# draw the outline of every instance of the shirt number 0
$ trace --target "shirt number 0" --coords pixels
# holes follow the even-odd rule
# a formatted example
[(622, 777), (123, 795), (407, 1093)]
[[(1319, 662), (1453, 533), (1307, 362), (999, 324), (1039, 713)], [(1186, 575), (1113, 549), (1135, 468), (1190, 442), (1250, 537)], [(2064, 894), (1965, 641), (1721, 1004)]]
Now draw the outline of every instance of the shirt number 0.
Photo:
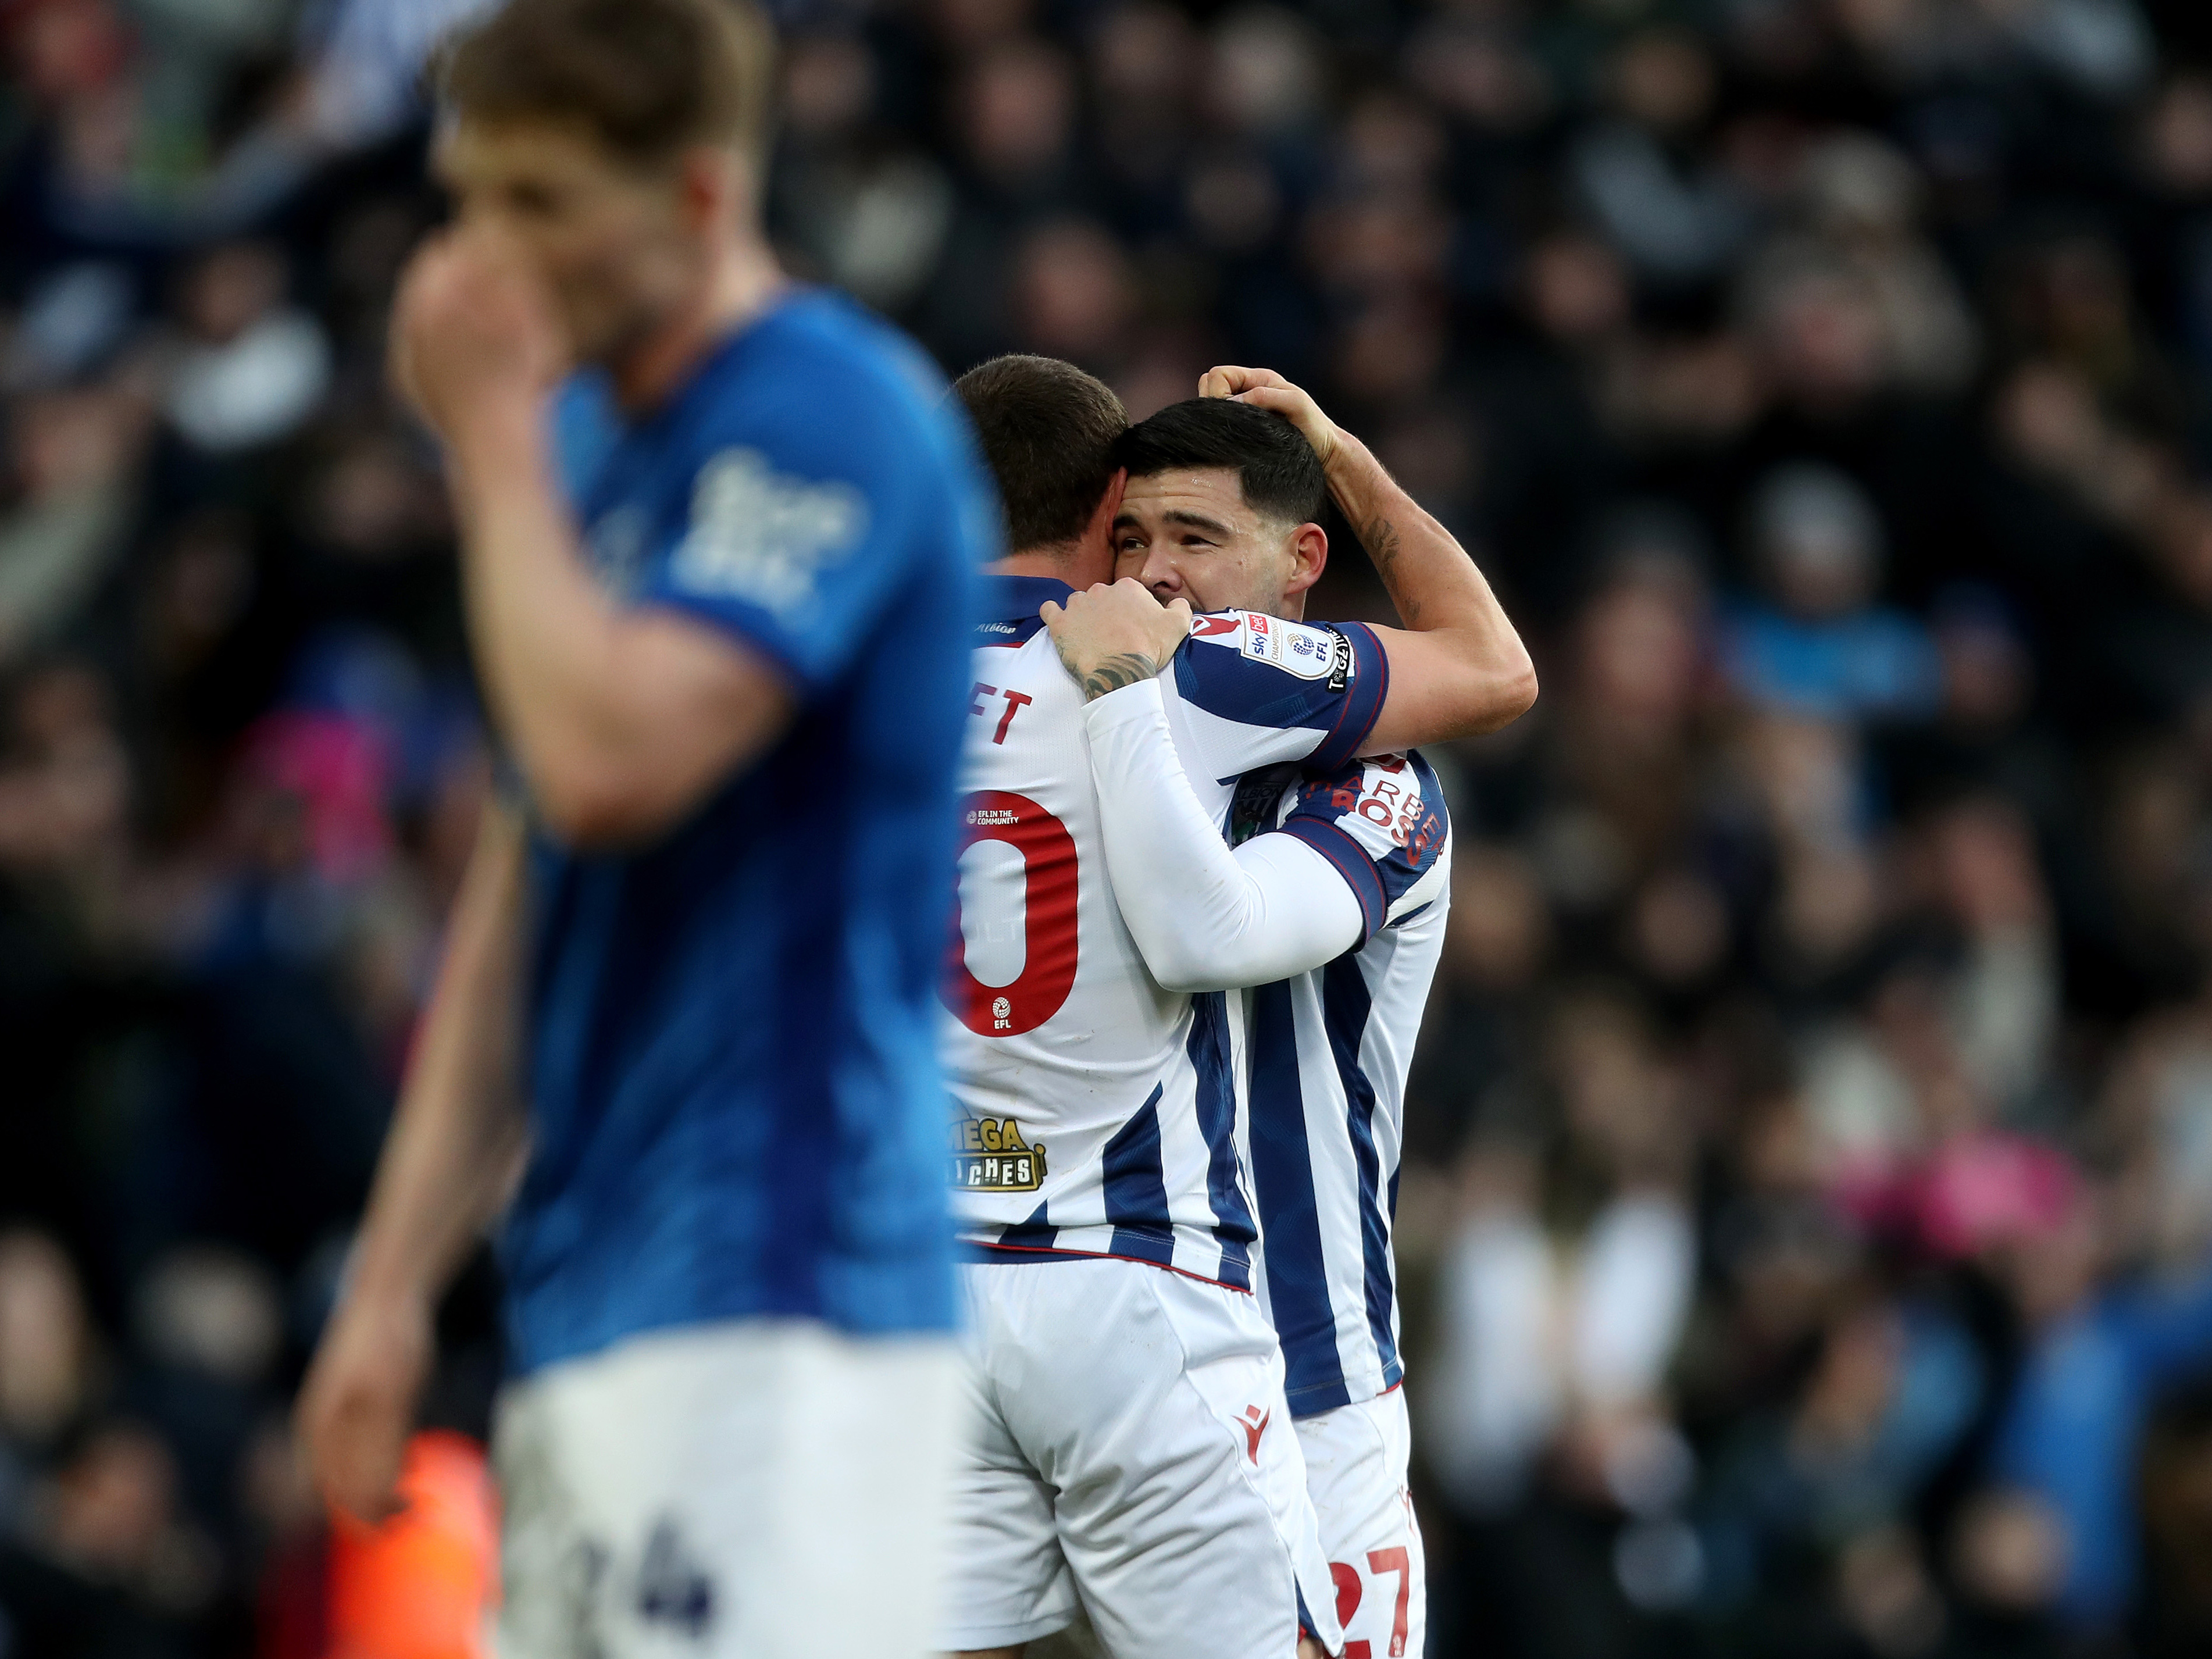
[(1079, 868), (1076, 844), (1062, 822), (1029, 798), (1012, 792), (984, 791), (969, 793), (962, 803), (959, 853), (982, 841), (997, 841), (1015, 848), (1023, 860), (1025, 889), (1022, 928), (1024, 945), (1024, 970), (1014, 981), (997, 988), (983, 985), (969, 969), (957, 887), (954, 917), (940, 988), (941, 1000), (968, 1029), (984, 1037), (1005, 1037), (1024, 1034), (1048, 1021), (1067, 1000), (1077, 973)]

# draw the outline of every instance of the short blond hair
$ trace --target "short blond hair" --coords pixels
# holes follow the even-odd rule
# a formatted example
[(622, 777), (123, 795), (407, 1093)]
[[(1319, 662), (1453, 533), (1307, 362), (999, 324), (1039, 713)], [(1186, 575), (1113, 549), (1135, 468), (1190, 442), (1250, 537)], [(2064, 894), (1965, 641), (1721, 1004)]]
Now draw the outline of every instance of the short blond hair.
[(773, 27), (751, 0), (512, 0), (480, 26), (460, 38), (445, 54), (440, 78), (442, 101), (455, 114), (493, 123), (533, 120), (581, 126), (615, 155), (639, 165), (665, 162), (694, 146), (726, 147), (764, 162), (771, 135), (776, 50)]

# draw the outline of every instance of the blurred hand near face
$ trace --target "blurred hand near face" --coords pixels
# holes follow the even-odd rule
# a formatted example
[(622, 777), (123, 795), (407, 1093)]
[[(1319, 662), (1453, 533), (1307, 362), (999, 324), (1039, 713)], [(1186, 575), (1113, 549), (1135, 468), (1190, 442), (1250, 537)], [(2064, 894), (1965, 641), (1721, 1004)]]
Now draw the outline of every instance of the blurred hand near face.
[(450, 441), (469, 416), (520, 399), (535, 404), (568, 368), (569, 349), (550, 291), (514, 240), (490, 226), (469, 226), (440, 234), (417, 251), (404, 276), (392, 312), (391, 371), (394, 384), (429, 422)]

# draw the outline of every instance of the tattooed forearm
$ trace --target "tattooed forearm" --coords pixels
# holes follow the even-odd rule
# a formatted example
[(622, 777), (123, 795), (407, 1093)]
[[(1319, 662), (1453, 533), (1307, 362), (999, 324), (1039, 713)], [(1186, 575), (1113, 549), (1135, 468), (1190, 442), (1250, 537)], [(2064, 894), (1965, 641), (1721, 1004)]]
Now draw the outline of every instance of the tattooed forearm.
[(1379, 514), (1370, 519), (1360, 530), (1360, 539), (1367, 550), (1375, 569), (1400, 613), (1401, 620), (1408, 628), (1417, 624), (1422, 606), (1419, 599), (1405, 592), (1394, 568), (1402, 550), (1399, 532), (1389, 519)]
[(1128, 652), (1112, 656), (1081, 675), (1081, 685), (1086, 702), (1124, 687), (1154, 677), (1159, 672), (1158, 664), (1142, 653)]
[(1360, 529), (1361, 538), (1379, 573), (1388, 573), (1401, 552), (1401, 542), (1398, 532), (1388, 518), (1376, 514)]

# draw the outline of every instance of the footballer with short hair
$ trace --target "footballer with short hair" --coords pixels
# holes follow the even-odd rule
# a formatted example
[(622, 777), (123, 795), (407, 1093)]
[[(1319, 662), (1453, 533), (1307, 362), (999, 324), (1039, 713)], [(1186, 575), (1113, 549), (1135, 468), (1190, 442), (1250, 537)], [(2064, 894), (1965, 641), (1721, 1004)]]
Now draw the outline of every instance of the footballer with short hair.
[(775, 58), (768, 24), (740, 0), (513, 0), (454, 46), (442, 70), (435, 161), (458, 221), (414, 257), (392, 319), (393, 375), (445, 446), (472, 649), (514, 781), (486, 814), (348, 1278), (300, 1407), (312, 1467), (332, 1501), (362, 1516), (383, 1514), (428, 1362), (438, 1291), (501, 1207), (510, 1366), (493, 1445), (504, 1502), (500, 1650), (532, 1657), (689, 1651), (758, 1659), (873, 1659), (924, 1652), (935, 1589), (958, 1370), (934, 1024), (973, 572), (999, 545), (988, 485), (941, 380), (909, 343), (841, 298), (786, 281), (759, 221)]
[[(1285, 1391), (1349, 1651), (1419, 1656), (1426, 1639), (1426, 1561), (1408, 1487), (1411, 1428), (1405, 1395), (1393, 1234), (1407, 1076), (1445, 933), (1450, 895), (1451, 821), (1438, 776), (1417, 750), (1362, 757), (1333, 769), (1265, 768), (1239, 780), (1224, 827), (1205, 811), (1177, 754), (1156, 683), (1138, 683), (1113, 696), (1093, 718), (1091, 750), (1107, 860), (1123, 920), (1158, 981), (1182, 990), (1227, 993), (1231, 1027), (1241, 1036), (1239, 1146), (1260, 1226), (1253, 1285), (1283, 1346)], [(1315, 512), (1325, 489), (1367, 519), (1432, 537), (1443, 532), (1395, 487), (1370, 453), (1294, 386), (1267, 376), (1279, 413), (1216, 396), (1169, 406), (1131, 429), (1115, 447), (1128, 479), (1115, 527), (1118, 570), (1163, 599), (1250, 612), (1243, 626), (1297, 624), (1328, 549)]]

